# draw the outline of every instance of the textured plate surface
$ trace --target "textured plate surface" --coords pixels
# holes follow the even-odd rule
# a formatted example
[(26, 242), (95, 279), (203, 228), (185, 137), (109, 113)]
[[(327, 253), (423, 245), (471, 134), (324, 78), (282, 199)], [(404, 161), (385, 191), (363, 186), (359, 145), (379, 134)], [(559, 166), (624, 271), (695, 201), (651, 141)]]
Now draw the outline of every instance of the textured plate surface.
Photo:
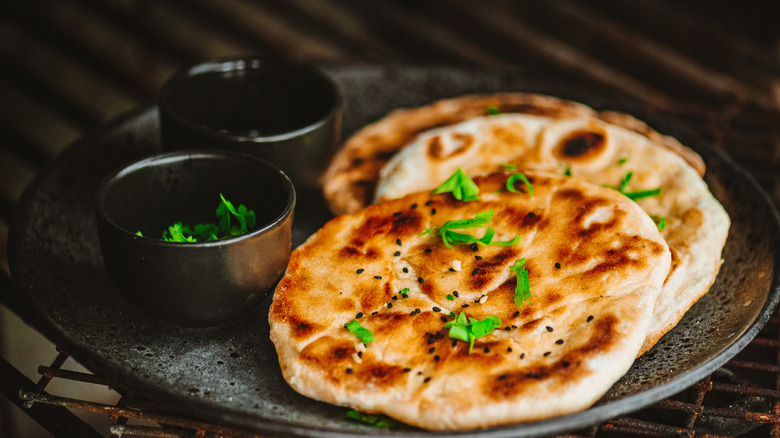
[[(16, 289), (49, 336), (87, 367), (199, 418), (260, 433), (294, 436), (309, 435), (326, 436), (369, 435), (426, 436), (434, 433), (414, 429), (376, 430), (344, 419), (345, 409), (309, 400), (292, 391), (282, 379), (267, 325), (268, 298), (245, 318), (209, 328), (183, 328), (154, 319), (131, 306), (111, 283), (102, 263), (91, 197), (103, 177), (122, 164), (160, 151), (156, 108), (147, 107), (123, 117), (78, 142), (48, 167), (26, 192), (12, 224), (8, 254)], [(684, 127), (662, 119), (637, 103), (611, 100), (603, 94), (586, 95), (566, 87), (563, 83), (517, 75), (430, 67), (388, 66), (335, 66), (327, 69), (339, 86), (344, 98), (344, 137), (395, 108), (422, 105), (439, 98), (477, 92), (516, 91), (544, 93), (581, 101), (596, 108), (630, 112), (661, 132), (671, 134), (700, 153), (708, 166), (705, 180), (731, 216), (732, 226), (723, 255), (725, 262), (710, 293), (692, 308), (678, 326), (635, 363), (629, 372), (591, 410), (542, 421), (485, 430), (462, 432), (462, 436), (512, 437), (557, 432), (589, 425), (635, 410), (673, 394), (717, 369), (746, 345), (767, 321), (780, 296), (780, 224), (770, 202), (750, 177), (736, 167), (726, 155)], [(329, 218), (320, 195), (301, 193), (292, 245), (299, 244)]]

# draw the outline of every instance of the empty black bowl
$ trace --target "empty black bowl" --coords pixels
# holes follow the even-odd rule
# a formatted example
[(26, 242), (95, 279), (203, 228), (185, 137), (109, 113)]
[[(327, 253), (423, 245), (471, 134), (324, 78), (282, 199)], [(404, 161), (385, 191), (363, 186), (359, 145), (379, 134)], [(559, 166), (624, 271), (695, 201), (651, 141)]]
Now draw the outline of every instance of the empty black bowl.
[[(159, 318), (185, 326), (201, 326), (214, 324), (242, 314), (268, 294), (282, 275), (290, 255), (293, 215), (296, 199), (295, 191), (289, 178), (272, 164), (246, 154), (216, 151), (191, 151), (158, 155), (135, 162), (108, 176), (97, 189), (95, 202), (99, 237), (104, 261), (109, 274), (119, 291), (136, 306)], [(241, 203), (256, 213), (256, 226), (246, 234), (218, 240), (189, 243), (166, 242), (160, 238), (164, 230), (177, 221), (192, 225), (217, 221), (216, 209), (220, 202), (220, 193), (237, 208)]]
[(313, 66), (260, 57), (243, 57), (208, 61), (179, 72), (167, 80), (158, 96), (158, 104), (163, 148), (167, 150), (178, 150), (196, 147), (234, 150), (253, 154), (278, 166), (292, 179), (298, 190), (316, 188), (340, 142), (341, 100), (337, 87), (327, 75)]

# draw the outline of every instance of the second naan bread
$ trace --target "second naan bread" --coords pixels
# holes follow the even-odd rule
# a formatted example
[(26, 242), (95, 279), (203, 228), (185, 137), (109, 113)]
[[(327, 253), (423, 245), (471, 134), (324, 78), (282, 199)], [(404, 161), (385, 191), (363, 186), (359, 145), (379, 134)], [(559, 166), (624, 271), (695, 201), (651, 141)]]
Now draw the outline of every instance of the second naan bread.
[[(468, 202), (455, 201), (451, 194), (417, 193), (333, 219), (292, 253), (286, 274), (277, 286), (269, 314), (271, 333), (284, 377), (295, 390), (309, 397), (369, 413), (383, 413), (411, 425), (438, 430), (468, 429), (547, 418), (586, 409), (603, 395), (630, 367), (646, 336), (651, 320), (653, 305), (667, 275), (671, 259), (669, 249), (650, 218), (636, 204), (615, 191), (560, 176), (528, 173), (534, 193), (504, 191), (510, 173), (499, 173), (475, 180), (481, 189), (480, 200)], [(490, 225), (495, 231), (494, 241), (509, 241), (522, 234), (520, 243), (512, 245), (466, 245), (447, 247), (441, 238), (423, 232), (452, 220), (467, 219), (493, 209)], [(470, 354), (468, 343), (451, 338), (445, 324), (462, 312), (479, 321), (495, 315), (502, 323), (488, 335), (475, 340)], [(532, 297), (518, 308), (514, 299), (518, 276), (509, 268), (524, 257)], [(355, 319), (374, 336), (373, 342), (364, 344), (344, 326)], [(486, 229), (456, 230), (481, 237)]]

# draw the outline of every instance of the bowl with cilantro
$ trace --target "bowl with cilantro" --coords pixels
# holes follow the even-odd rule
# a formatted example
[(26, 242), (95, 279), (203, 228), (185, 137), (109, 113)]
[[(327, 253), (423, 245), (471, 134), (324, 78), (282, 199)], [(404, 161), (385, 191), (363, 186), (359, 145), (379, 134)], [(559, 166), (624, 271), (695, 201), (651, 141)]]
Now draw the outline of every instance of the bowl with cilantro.
[(185, 326), (205, 326), (217, 324), (245, 313), (269, 294), (283, 273), (290, 255), (293, 217), (296, 195), (291, 180), (274, 165), (248, 154), (211, 150), (192, 150), (154, 155), (129, 164), (109, 175), (99, 186), (94, 197), (98, 232), (104, 264), (116, 288), (136, 307), (161, 319)]

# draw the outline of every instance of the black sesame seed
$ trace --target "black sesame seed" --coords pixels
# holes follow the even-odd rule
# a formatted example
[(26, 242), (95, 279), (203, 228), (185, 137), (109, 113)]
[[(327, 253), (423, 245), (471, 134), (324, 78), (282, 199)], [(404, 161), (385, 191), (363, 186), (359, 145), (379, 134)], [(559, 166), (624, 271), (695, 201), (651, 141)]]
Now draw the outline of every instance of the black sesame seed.
[(564, 342), (564, 340), (562, 339), (560, 339), (554, 342), (558, 345), (562, 345)]
[(451, 272), (456, 272), (454, 268), (450, 267), (449, 270)]
[(364, 269), (362, 268), (358, 269), (357, 269), (356, 273), (359, 274), (363, 273), (364, 271)]
[(563, 368), (568, 368), (570, 366), (570, 362), (566, 361), (563, 361), (561, 365), (562, 365)]
[(430, 248), (426, 248), (425, 251), (427, 253), (431, 253), (432, 251), (432, 249)]
[(394, 301), (398, 299), (398, 297), (394, 295), (394, 296), (391, 297), (392, 301), (393, 299)]
[(516, 311), (513, 316), (514, 317), (518, 317), (520, 314), (520, 312), (518, 311)]
[(543, 356), (546, 357), (550, 355), (551, 353), (552, 352), (548, 351), (544, 353)]
[(417, 375), (422, 375), (422, 371), (418, 371)]
[(396, 257), (401, 255), (400, 251), (396, 251), (394, 254), (395, 257), (396, 255)]
[(398, 246), (402, 245), (402, 243), (400, 239), (397, 239), (396, 241), (397, 245), (400, 245)]
[(458, 291), (454, 291), (453, 290), (452, 295), (457, 298), (458, 296), (459, 298), (459, 294)]
[(415, 209), (419, 206), (417, 205), (419, 204), (415, 203), (411, 205), (411, 209)]
[(380, 312), (376, 311), (371, 313), (373, 314), (371, 315), (376, 315)]
[(424, 281), (425, 280), (421, 277), (418, 277), (417, 281), (419, 282), (417, 283), (423, 283)]
[(408, 273), (409, 271), (407, 267), (405, 267), (401, 270), (405, 273)]
[(451, 344), (451, 345), (453, 348), (456, 347), (457, 343), (457, 340), (453, 340)]
[(548, 332), (552, 332), (554, 331), (553, 327), (549, 326), (547, 326), (545, 327)]
[(428, 351), (428, 353), (434, 353), (436, 349), (435, 347), (431, 347)]
[(407, 373), (411, 371), (411, 368), (404, 368), (402, 371), (405, 373)]
[(469, 307), (469, 304), (467, 303), (465, 303), (460, 307), (464, 308)]
[(590, 316), (588, 316), (587, 321), (587, 322), (591, 322), (594, 318), (592, 315)]
[(410, 314), (410, 316), (412, 316), (416, 315), (415, 311), (411, 311)]
[(470, 247), (471, 250), (474, 251), (478, 251), (479, 249), (478, 245), (475, 243), (473, 243)]
[(507, 347), (507, 352), (512, 352), (512, 348), (511, 347)]
[(525, 353), (521, 353), (520, 358), (520, 359), (524, 359), (525, 355)]
[(518, 328), (517, 325), (513, 325), (511, 326), (513, 329), (517, 329)]
[(474, 276), (480, 273), (480, 270), (477, 268), (475, 268), (472, 272), (472, 276)]
[(509, 331), (512, 329), (508, 326), (504, 328), (505, 331)]
[(504, 380), (508, 378), (510, 376), (506, 374), (503, 374), (498, 377), (498, 380)]
[(418, 314), (422, 312), (421, 311), (418, 307), (416, 310), (415, 308), (415, 312)]
[(362, 358), (363, 352), (361, 351), (357, 353), (358, 355), (358, 357)]
[(349, 368), (347, 368), (346, 371), (346, 373), (351, 374), (353, 373), (353, 369)]
[(489, 347), (485, 347), (483, 351), (485, 352), (483, 353), (490, 353), (490, 351)]
[(480, 257), (482, 256), (476, 255), (475, 258), (477, 261), (480, 261), (484, 258)]
[(393, 304), (392, 303), (388, 303), (387, 306), (388, 308), (392, 308)]
[(437, 211), (436, 208), (432, 208), (434, 209), (431, 209), (431, 213), (429, 214), (433, 215), (436, 215)]
[(529, 212), (527, 215), (528, 217), (533, 218), (536, 216), (534, 212)]
[(442, 310), (438, 307), (434, 307), (431, 309), (435, 312), (439, 312)]
[(374, 276), (375, 279), (382, 279), (382, 276)]
[(440, 361), (440, 357), (439, 355), (435, 355), (434, 358), (435, 361)]
[(426, 383), (430, 382), (431, 378), (432, 377), (426, 377), (423, 382)]
[(358, 312), (356, 315), (356, 319), (359, 319), (363, 317), (365, 315), (361, 312)]
[(441, 317), (440, 315), (440, 319), (444, 322), (447, 322), (448, 321), (446, 317), (447, 316), (442, 315)]
[(540, 373), (527, 373), (526, 376), (527, 378), (538, 379), (542, 379), (543, 377), (544, 376)]
[(398, 217), (402, 215), (402, 212), (395, 212), (393, 215), (396, 217)]
[(405, 293), (403, 294), (402, 295), (403, 298), (408, 298), (408, 294)]
[(433, 204), (433, 200), (428, 200), (430, 201), (427, 201), (425, 205), (428, 206), (432, 205)]
[(555, 265), (554, 265), (556, 269), (561, 269), (561, 264), (559, 263), (555, 263)]

